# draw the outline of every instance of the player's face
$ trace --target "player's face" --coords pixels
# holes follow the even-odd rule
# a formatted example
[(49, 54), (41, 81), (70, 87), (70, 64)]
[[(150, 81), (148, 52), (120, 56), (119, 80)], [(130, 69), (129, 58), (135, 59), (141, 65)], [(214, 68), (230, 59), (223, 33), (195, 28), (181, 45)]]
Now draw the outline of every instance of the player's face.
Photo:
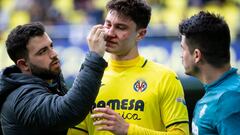
[(107, 47), (106, 51), (112, 54), (115, 58), (124, 56), (123, 57), (131, 55), (135, 55), (138, 54), (137, 47), (137, 42), (139, 39), (138, 35), (139, 33), (142, 29), (137, 30), (135, 22), (133, 21), (129, 18), (125, 16), (121, 15), (120, 15), (115, 11), (113, 10), (109, 12), (108, 13), (105, 20), (104, 26), (106, 30), (106, 40), (107, 42), (106, 47)]
[(46, 33), (42, 36), (37, 36), (33, 38), (30, 39), (28, 44), (27, 47), (29, 53), (28, 58), (29, 56), (27, 63), (31, 73), (32, 74), (46, 80), (55, 78), (61, 71), (60, 64), (60, 62), (57, 56), (57, 54), (55, 50), (53, 48), (52, 42), (48, 35)]
[(186, 43), (186, 39), (184, 35), (182, 35), (181, 40), (182, 55), (181, 56), (182, 60), (182, 64), (183, 64), (185, 70), (185, 74), (190, 75), (195, 75), (195, 74), (197, 70), (196, 70), (197, 68), (194, 62), (194, 57), (190, 52), (189, 48)]

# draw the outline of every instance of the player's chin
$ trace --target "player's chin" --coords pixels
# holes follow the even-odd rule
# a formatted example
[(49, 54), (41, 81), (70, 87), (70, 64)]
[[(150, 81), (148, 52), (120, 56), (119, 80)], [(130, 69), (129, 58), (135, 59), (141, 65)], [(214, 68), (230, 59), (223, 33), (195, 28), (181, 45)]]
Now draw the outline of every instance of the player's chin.
[(194, 74), (192, 73), (194, 72), (188, 69), (185, 69), (185, 73), (186, 75), (193, 76)]
[(55, 74), (59, 74), (61, 71), (61, 67), (60, 66), (58, 67), (51, 68), (51, 71)]

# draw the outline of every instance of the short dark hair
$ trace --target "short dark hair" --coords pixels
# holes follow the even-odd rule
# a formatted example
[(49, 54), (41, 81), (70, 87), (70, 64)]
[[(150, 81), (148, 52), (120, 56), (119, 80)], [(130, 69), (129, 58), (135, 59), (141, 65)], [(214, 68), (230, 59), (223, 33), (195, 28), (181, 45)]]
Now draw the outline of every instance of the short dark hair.
[(129, 17), (136, 23), (137, 27), (137, 29), (142, 28), (147, 28), (148, 25), (151, 17), (151, 7), (147, 4), (145, 0), (111, 0), (107, 3), (106, 7), (108, 11), (115, 10), (113, 11), (117, 11), (120, 15), (125, 15), (123, 16)]
[(218, 15), (213, 14), (215, 13), (210, 13), (207, 11), (200, 11), (199, 13), (187, 19), (182, 21), (179, 25), (179, 30), (180, 34), (185, 36), (186, 38), (186, 43), (189, 47), (190, 53), (193, 53), (194, 49), (198, 48), (202, 53), (205, 60), (210, 64), (215, 67), (221, 67), (226, 64), (230, 62), (230, 41), (231, 43), (230, 31), (228, 25), (222, 16)]
[(31, 23), (22, 25), (19, 25), (12, 30), (8, 36), (6, 42), (6, 46), (9, 57), (16, 63), (18, 59), (19, 59), (23, 58), (28, 59), (28, 51), (26, 47), (30, 39), (37, 36), (41, 36), (44, 34), (45, 30), (43, 25), (39, 22), (35, 22)]

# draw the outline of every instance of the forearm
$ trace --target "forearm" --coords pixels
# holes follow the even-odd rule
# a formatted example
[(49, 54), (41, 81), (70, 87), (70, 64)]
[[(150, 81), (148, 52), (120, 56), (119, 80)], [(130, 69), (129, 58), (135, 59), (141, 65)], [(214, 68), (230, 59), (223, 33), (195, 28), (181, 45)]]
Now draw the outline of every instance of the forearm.
[(79, 73), (74, 82), (72, 87), (65, 96), (66, 96), (66, 100), (71, 107), (68, 107), (75, 110), (72, 110), (76, 116), (77, 114), (79, 118), (80, 116), (82, 121), (88, 113), (91, 107), (94, 102), (101, 84), (101, 79), (103, 75), (104, 70), (107, 64), (102, 57), (100, 57), (95, 53), (90, 52), (87, 56), (84, 63), (83, 64)]
[(182, 124), (177, 124), (172, 126), (167, 129), (167, 131), (158, 131), (150, 129), (149, 129), (142, 127), (132, 124), (130, 124), (128, 131), (128, 135), (189, 135), (189, 128), (188, 123), (180, 123)]

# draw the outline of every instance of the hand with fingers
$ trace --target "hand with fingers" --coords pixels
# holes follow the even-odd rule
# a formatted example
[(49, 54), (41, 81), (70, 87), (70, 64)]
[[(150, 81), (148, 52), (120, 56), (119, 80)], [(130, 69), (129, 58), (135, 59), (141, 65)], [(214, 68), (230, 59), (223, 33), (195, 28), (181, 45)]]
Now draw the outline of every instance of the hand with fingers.
[(94, 110), (94, 114), (91, 115), (91, 118), (98, 120), (93, 123), (96, 127), (97, 125), (97, 130), (102, 131), (109, 131), (116, 135), (127, 135), (129, 124), (117, 113), (113, 110), (108, 107), (104, 108), (95, 108)]
[(87, 37), (88, 47), (89, 45), (89, 50), (97, 53), (101, 56), (103, 56), (105, 52), (106, 48), (106, 42), (104, 38), (105, 34), (105, 30), (103, 26), (103, 25), (100, 24), (98, 25), (93, 26), (93, 27)]

